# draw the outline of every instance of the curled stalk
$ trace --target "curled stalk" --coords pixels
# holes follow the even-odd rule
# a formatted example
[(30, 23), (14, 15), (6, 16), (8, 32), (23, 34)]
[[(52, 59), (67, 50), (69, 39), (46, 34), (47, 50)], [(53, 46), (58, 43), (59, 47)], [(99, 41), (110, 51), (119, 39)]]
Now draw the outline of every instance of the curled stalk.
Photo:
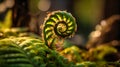
[(45, 42), (45, 43), (48, 47), (52, 48), (53, 43), (56, 38), (63, 38), (70, 37), (75, 33), (77, 25), (76, 24), (75, 18), (69, 13), (65, 11), (55, 11), (53, 12), (48, 14), (46, 18), (45, 19), (43, 26), (43, 31), (42, 35), (43, 33), (43, 38)]

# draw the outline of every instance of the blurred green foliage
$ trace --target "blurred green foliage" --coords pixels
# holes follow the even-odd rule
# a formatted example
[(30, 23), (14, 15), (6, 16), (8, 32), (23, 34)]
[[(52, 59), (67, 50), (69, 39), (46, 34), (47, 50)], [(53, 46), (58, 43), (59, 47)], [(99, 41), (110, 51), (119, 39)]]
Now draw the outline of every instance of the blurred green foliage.
[(10, 28), (12, 25), (12, 11), (10, 10), (8, 10), (3, 21), (0, 21), (0, 27), (1, 29)]

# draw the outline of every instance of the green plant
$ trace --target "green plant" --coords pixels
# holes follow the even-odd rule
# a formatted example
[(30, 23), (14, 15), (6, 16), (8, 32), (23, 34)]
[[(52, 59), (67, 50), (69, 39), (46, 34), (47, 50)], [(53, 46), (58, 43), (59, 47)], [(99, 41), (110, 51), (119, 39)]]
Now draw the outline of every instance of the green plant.
[[(56, 11), (51, 13), (50, 13), (45, 20), (44, 24), (43, 25), (43, 41), (42, 39), (38, 39), (31, 37), (20, 37), (15, 35), (15, 37), (9, 37), (10, 35), (0, 40), (0, 66), (5, 67), (73, 67), (75, 66), (74, 63), (70, 62), (65, 58), (64, 57), (59, 55), (59, 53), (55, 50), (53, 50), (54, 45), (54, 41), (57, 39), (57, 35), (60, 38), (64, 38), (69, 37), (73, 35), (76, 29), (76, 25), (74, 17), (69, 13), (68, 13), (65, 11)], [(14, 33), (13, 31), (12, 33)], [(7, 34), (9, 34), (8, 32)]]
[(71, 14), (66, 12), (67, 11), (56, 11), (54, 12), (53, 12), (49, 14), (48, 15), (46, 19), (45, 17), (45, 21), (43, 25), (43, 36), (45, 43), (45, 44), (51, 48), (54, 48), (52, 46), (55, 39), (58, 38), (62, 38), (71, 37), (74, 33), (76, 30), (76, 24), (75, 19)]
[(82, 54), (82, 50), (81, 50), (76, 46), (72, 46), (70, 47), (69, 47), (61, 51), (60, 54), (65, 57), (70, 61), (77, 63), (83, 61), (81, 54)]
[(0, 21), (0, 29), (10, 28), (12, 23), (12, 12), (13, 11), (9, 10), (6, 15), (4, 19), (4, 21)]

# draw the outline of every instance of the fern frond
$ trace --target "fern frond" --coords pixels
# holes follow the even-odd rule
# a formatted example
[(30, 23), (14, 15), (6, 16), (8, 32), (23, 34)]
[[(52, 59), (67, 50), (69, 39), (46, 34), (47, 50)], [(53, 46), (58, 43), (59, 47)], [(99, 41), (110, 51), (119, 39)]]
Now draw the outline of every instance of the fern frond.
[(48, 15), (45, 19), (43, 26), (43, 37), (46, 45), (50, 47), (52, 46), (50, 45), (52, 45), (54, 41), (57, 37), (62, 38), (70, 37), (75, 33), (77, 25), (76, 24), (75, 18), (69, 13), (65, 11), (55, 11), (49, 14)]
[(24, 51), (19, 48), (15, 43), (10, 40), (6, 39), (2, 39), (4, 40), (0, 40), (0, 66), (5, 67), (26, 67), (24, 66), (34, 67), (31, 63), (31, 62), (27, 57), (27, 56), (24, 52)]

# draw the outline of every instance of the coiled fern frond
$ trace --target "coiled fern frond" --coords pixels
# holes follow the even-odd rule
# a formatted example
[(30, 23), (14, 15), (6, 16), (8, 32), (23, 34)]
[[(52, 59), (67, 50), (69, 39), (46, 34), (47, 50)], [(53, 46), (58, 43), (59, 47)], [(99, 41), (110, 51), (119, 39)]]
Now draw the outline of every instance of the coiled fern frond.
[(45, 19), (43, 26), (43, 37), (46, 45), (50, 47), (52, 47), (52, 45), (54, 41), (57, 37), (62, 38), (71, 37), (74, 33), (76, 30), (77, 24), (76, 26), (75, 18), (69, 13), (65, 11), (55, 11), (53, 12), (48, 14), (46, 18)]
[(55, 11), (48, 15), (46, 19), (45, 20), (43, 27), (43, 35), (44, 40), (38, 39), (31, 37), (18, 37), (20, 36), (13, 37), (9, 37), (9, 35), (7, 39), (6, 35), (3, 40), (1, 37), (0, 42), (0, 67), (74, 67), (74, 65), (73, 63), (69, 63), (69, 61), (65, 58), (57, 53), (57, 51), (49, 49), (48, 47), (52, 46), (51, 45), (57, 37), (64, 38), (69, 37), (73, 35), (75, 30), (76, 30), (76, 25), (75, 20), (71, 14), (66, 12), (67, 11)]

